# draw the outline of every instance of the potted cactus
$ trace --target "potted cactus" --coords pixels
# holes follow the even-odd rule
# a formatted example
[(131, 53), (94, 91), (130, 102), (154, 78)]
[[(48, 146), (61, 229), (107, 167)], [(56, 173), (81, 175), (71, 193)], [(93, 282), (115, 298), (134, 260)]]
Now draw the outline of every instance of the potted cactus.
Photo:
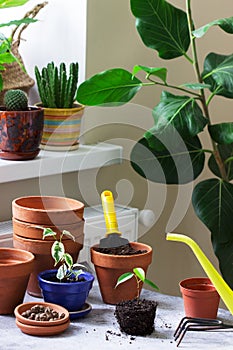
[(78, 140), (80, 132), (80, 124), (84, 109), (84, 106), (74, 102), (77, 88), (79, 67), (78, 62), (73, 62), (69, 64), (69, 71), (63, 61), (58, 67), (52, 61), (40, 71), (37, 65), (35, 68), (35, 74), (38, 90), (40, 96), (41, 102), (36, 104), (38, 106), (42, 106), (44, 109), (44, 130), (41, 143), (42, 148), (49, 150), (70, 150), (78, 148)]
[(43, 130), (44, 112), (42, 108), (34, 106), (28, 106), (28, 99), (26, 94), (21, 89), (7, 90), (4, 96), (4, 106), (0, 106), (0, 158), (8, 160), (27, 160), (34, 159), (38, 154), (41, 148), (39, 148)]

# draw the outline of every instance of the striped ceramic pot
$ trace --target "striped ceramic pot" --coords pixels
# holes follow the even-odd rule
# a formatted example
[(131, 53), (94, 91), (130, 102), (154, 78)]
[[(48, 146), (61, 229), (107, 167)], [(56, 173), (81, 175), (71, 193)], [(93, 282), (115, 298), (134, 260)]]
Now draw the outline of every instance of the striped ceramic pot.
[[(42, 138), (41, 143), (41, 148), (49, 150), (70, 150), (78, 148), (80, 132), (81, 121), (84, 111), (84, 106), (78, 104), (71, 108), (44, 108), (44, 126)], [(41, 105), (37, 104), (39, 106)]]

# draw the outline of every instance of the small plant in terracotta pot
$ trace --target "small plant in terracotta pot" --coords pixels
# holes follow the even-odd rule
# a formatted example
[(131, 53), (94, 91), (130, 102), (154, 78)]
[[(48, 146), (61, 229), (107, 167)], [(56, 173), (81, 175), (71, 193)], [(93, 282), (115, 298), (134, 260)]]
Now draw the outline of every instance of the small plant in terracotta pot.
[(56, 239), (56, 233), (49, 228), (43, 230), (43, 238), (49, 236), (53, 236), (55, 240), (51, 249), (51, 255), (54, 260), (54, 266), (61, 265), (56, 269), (44, 271), (38, 274), (39, 284), (45, 301), (57, 304), (65, 307), (68, 311), (73, 312), (80, 310), (84, 305), (94, 281), (94, 277), (90, 272), (86, 271), (86, 267), (78, 263), (74, 263), (71, 255), (65, 251), (65, 247), (62, 241), (63, 236), (68, 236), (72, 239), (75, 239), (70, 232), (63, 230), (59, 240)]
[(144, 299), (140, 299), (139, 296), (140, 295), (139, 290), (141, 284), (146, 283), (152, 287), (158, 290), (158, 287), (150, 280), (145, 277), (145, 271), (139, 267), (133, 268), (133, 272), (129, 272), (125, 273), (119, 277), (117, 282), (116, 287), (132, 278), (136, 279), (137, 289), (137, 297), (132, 300), (122, 301), (117, 304), (115, 310), (115, 315), (120, 327), (120, 330), (125, 333), (132, 335), (137, 335), (144, 336), (149, 335), (153, 332), (154, 328), (154, 322), (157, 305), (157, 302), (150, 300)]

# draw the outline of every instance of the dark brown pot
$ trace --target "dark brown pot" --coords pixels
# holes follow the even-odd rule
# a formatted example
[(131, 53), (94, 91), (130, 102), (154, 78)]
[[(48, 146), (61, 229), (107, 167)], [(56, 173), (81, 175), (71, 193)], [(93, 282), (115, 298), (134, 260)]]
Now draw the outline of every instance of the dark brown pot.
[(51, 225), (57, 226), (67, 224), (78, 224), (83, 219), (84, 205), (83, 203), (77, 200), (69, 198), (64, 197), (52, 196), (27, 196), (14, 199), (12, 203), (12, 212), (14, 218), (24, 222), (29, 223), (41, 225), (47, 225), (48, 228)]
[(31, 253), (23, 250), (11, 248), (0, 248), (0, 314), (12, 314), (16, 306), (22, 303), (25, 295), (30, 274), (33, 271), (35, 256)]
[(220, 300), (220, 297), (214, 286), (209, 278), (201, 277), (197, 277), (199, 278), (193, 277), (195, 278), (189, 278), (184, 280), (180, 282), (180, 288), (184, 302), (185, 314), (188, 317), (216, 319)]
[[(148, 268), (152, 261), (152, 248), (148, 245), (142, 243), (136, 242), (130, 242), (131, 246), (135, 249), (140, 250), (146, 250), (147, 252), (142, 254), (128, 255), (115, 255), (105, 254), (95, 251), (94, 247), (91, 247), (91, 260), (94, 265), (103, 301), (108, 304), (116, 304), (122, 301), (134, 299), (137, 295), (137, 289), (136, 280), (133, 278), (120, 285), (116, 289), (115, 287), (118, 279), (121, 274), (131, 271), (136, 267), (142, 267), (146, 273)], [(141, 293), (142, 284), (140, 287), (140, 291)]]
[[(30, 252), (34, 254), (35, 258), (35, 262), (33, 271), (31, 274), (28, 285), (27, 290), (28, 293), (33, 296), (40, 297), (42, 296), (40, 288), (38, 282), (38, 273), (39, 273), (45, 270), (54, 269), (54, 261), (51, 255), (51, 249), (53, 241), (38, 240), (25, 238), (19, 236), (13, 233), (13, 244), (15, 248), (23, 249)], [(72, 240), (64, 240), (63, 242), (67, 253), (71, 254), (74, 261), (76, 261), (78, 257), (79, 253), (83, 246), (83, 245)]]
[(130, 300), (121, 302), (116, 305), (115, 311), (115, 315), (121, 331), (129, 335), (142, 336), (150, 335), (154, 330), (154, 321), (156, 312), (157, 304), (155, 301), (148, 300), (144, 299), (140, 300), (141, 299)]
[(34, 159), (38, 154), (40, 150), (39, 146), (42, 138), (44, 119), (44, 112), (42, 108), (30, 106), (28, 111), (7, 111), (1, 106), (0, 115), (0, 158), (10, 160), (25, 160)]

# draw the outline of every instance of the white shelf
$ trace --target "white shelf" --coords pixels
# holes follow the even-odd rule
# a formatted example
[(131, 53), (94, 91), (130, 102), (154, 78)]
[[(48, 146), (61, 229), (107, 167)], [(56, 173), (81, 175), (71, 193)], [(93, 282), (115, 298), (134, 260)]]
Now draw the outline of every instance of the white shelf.
[(58, 152), (41, 150), (38, 156), (33, 160), (22, 161), (0, 160), (0, 183), (4, 183), (14, 181), (64, 173), (82, 170), (98, 168), (115, 164), (121, 163), (122, 155), (122, 148), (121, 146), (104, 143), (100, 143), (95, 145), (80, 145), (77, 150), (66, 152)]

